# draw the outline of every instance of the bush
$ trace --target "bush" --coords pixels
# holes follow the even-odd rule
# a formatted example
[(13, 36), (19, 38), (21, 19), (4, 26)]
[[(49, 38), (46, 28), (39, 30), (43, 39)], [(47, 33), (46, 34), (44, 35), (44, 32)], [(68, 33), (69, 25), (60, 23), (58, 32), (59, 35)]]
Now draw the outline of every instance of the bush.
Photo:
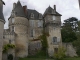
[(59, 47), (58, 50), (58, 52), (54, 54), (54, 58), (57, 60), (62, 60), (65, 56), (65, 51), (66, 51), (63, 47)]

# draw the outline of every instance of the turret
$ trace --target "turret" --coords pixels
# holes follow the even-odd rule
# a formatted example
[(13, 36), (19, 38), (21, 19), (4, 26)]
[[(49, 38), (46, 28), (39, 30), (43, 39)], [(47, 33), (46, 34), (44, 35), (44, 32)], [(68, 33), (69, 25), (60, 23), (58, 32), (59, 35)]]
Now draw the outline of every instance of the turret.
[(22, 6), (19, 0), (18, 2), (13, 4), (14, 5), (13, 8), (11, 17), (9, 19), (9, 27), (11, 31), (15, 32), (16, 36), (15, 40), (16, 50), (15, 49), (16, 54), (15, 52), (16, 57), (27, 57), (28, 55), (28, 39), (27, 34), (28, 36), (27, 30), (28, 32), (27, 28), (28, 30), (28, 19), (26, 17), (25, 11)]
[(49, 45), (48, 52), (49, 56), (53, 56), (53, 54), (57, 52), (60, 45), (61, 46), (62, 45), (61, 34), (61, 29), (60, 31), (61, 27), (61, 14), (59, 14), (56, 10), (56, 5), (54, 5), (54, 10), (53, 8), (49, 6), (46, 10), (44, 14), (45, 26), (46, 33), (49, 33), (49, 37), (47, 37), (48, 45)]
[(2, 60), (2, 52), (3, 40), (3, 33), (5, 20), (4, 21), (3, 10), (3, 4), (6, 4), (1, 0), (0, 1), (0, 60)]

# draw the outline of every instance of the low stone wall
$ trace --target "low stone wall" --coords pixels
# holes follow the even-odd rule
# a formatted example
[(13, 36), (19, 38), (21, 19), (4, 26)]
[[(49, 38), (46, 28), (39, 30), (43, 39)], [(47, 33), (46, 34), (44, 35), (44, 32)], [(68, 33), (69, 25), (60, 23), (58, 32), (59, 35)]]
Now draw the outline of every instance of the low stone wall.
[(77, 56), (76, 51), (77, 50), (73, 47), (72, 43), (63, 43), (63, 46), (66, 50), (66, 56), (68, 56), (72, 57)]
[(41, 41), (33, 41), (29, 43), (29, 48), (28, 49), (29, 53), (28, 51), (29, 55), (35, 55), (40, 49), (41, 51), (41, 47), (42, 47)]

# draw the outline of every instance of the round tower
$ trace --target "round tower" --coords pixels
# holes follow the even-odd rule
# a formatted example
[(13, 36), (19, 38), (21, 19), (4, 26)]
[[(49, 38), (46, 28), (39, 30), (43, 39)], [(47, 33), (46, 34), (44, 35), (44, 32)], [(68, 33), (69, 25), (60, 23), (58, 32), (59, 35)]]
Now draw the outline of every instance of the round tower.
[(3, 32), (5, 20), (4, 21), (3, 10), (3, 4), (6, 4), (1, 0), (0, 1), (0, 60), (2, 60), (2, 50), (3, 38)]
[(14, 31), (16, 36), (15, 41), (16, 48), (15, 52), (15, 56), (18, 57), (24, 57), (28, 56), (28, 35), (27, 30), (28, 26), (27, 28), (28, 24), (26, 23), (28, 23), (28, 19), (27, 19), (22, 6), (19, 0), (16, 5), (16, 3), (14, 4), (14, 8), (12, 12), (11, 20), (10, 24), (9, 28), (10, 26), (11, 31)]

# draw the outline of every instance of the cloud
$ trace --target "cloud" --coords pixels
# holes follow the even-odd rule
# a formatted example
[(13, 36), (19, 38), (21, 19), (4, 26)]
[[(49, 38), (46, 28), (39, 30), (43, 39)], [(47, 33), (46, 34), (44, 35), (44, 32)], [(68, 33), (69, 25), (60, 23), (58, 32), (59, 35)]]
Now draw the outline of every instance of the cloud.
[[(80, 12), (78, 4), (78, 0), (20, 0), (22, 5), (27, 5), (28, 9), (34, 9), (43, 14), (46, 8), (50, 5), (52, 8), (54, 4), (55, 5), (58, 7), (56, 7), (58, 12), (61, 14), (62, 14), (62, 19), (61, 19), (63, 23), (63, 19), (64, 20), (70, 17), (77, 17), (80, 21)], [(5, 27), (6, 28), (8, 28), (8, 19), (11, 13), (13, 7), (13, 3), (19, 1), (17, 0), (5, 0), (3, 1), (7, 4), (4, 6), (4, 14), (6, 22)]]

